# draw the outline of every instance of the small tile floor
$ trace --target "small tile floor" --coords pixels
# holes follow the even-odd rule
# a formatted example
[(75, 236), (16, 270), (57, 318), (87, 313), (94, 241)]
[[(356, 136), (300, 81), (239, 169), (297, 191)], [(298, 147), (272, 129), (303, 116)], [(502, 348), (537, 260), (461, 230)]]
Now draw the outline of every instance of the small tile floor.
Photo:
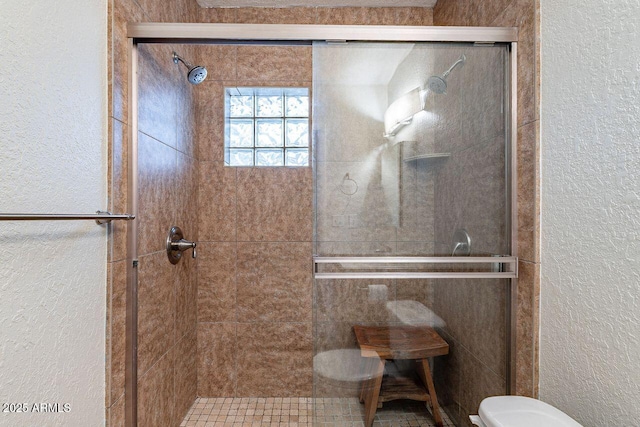
[[(364, 407), (356, 398), (321, 398), (314, 400), (310, 398), (198, 398), (190, 409), (180, 426), (185, 427), (223, 427), (256, 426), (310, 426), (315, 425), (319, 427), (364, 427), (363, 419)], [(422, 403), (410, 401), (387, 402), (383, 408), (377, 410), (373, 427), (428, 427), (435, 426), (431, 415)], [(443, 410), (443, 423), (445, 427), (455, 427)]]

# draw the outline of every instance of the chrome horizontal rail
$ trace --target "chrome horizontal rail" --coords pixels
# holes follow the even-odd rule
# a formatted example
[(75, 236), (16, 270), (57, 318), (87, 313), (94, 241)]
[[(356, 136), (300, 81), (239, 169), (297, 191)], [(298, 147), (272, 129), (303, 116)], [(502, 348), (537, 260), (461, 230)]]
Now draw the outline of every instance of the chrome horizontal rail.
[(402, 264), (407, 263), (418, 263), (422, 264), (443, 263), (463, 263), (467, 264), (490, 263), (515, 263), (518, 257), (510, 256), (480, 257), (400, 257), (314, 257), (314, 263), (344, 263), (348, 264), (353, 263), (372, 263), (376, 264), (391, 263), (398, 263)]
[[(518, 258), (513, 256), (495, 256), (493, 257), (314, 257), (314, 278), (319, 279), (440, 279), (449, 278), (472, 279), (510, 279), (518, 277)], [(497, 270), (472, 272), (466, 271), (349, 271), (348, 264), (375, 264), (379, 269), (384, 264), (487, 264), (500, 266)], [(320, 264), (339, 264), (348, 271), (340, 271), (320, 272), (318, 268)], [(363, 267), (354, 267), (353, 270), (358, 270)]]
[(315, 279), (445, 279), (449, 278), (472, 279), (506, 279), (517, 278), (517, 272), (513, 271), (507, 272), (359, 272), (355, 273), (351, 272), (337, 272), (315, 273)]
[(135, 219), (135, 215), (127, 214), (113, 214), (106, 212), (98, 211), (97, 213), (91, 214), (41, 214), (19, 213), (0, 213), (0, 221), (40, 221), (63, 220), (94, 220), (99, 224), (103, 224), (111, 222), (113, 220), (124, 220), (126, 221)]

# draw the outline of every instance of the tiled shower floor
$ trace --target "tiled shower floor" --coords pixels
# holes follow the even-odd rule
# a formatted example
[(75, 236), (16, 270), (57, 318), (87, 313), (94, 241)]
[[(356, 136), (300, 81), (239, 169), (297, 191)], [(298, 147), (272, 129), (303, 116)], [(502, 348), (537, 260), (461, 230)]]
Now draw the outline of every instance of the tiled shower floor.
[[(311, 398), (197, 398), (181, 424), (181, 427), (258, 426), (310, 426), (314, 424), (314, 410), (316, 425), (322, 427), (364, 427), (363, 418), (364, 406), (355, 398), (326, 398), (316, 399), (315, 406)], [(373, 427), (401, 427), (435, 426), (433, 419), (423, 403), (408, 401), (387, 402), (383, 408), (377, 410)], [(442, 413), (444, 426), (449, 427), (455, 426), (443, 411)]]

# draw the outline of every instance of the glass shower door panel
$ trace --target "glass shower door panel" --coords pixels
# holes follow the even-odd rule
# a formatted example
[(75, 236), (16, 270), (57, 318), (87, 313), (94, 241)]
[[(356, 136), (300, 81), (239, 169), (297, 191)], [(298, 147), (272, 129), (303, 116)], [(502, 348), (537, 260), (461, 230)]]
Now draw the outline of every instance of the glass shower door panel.
[[(508, 52), (505, 46), (477, 46), (466, 44), (429, 43), (351, 43), (339, 45), (316, 43), (314, 47), (314, 74), (313, 137), (316, 184), (315, 253), (320, 256), (388, 256), (401, 255), (420, 256), (450, 256), (456, 244), (455, 235), (458, 230), (467, 231), (471, 246), (454, 254), (486, 256), (510, 254), (509, 155), (507, 119), (509, 115), (507, 74)], [(432, 83), (439, 78), (447, 84), (443, 93)]]
[[(506, 45), (479, 46), (461, 43), (314, 43), (313, 154), (315, 179), (314, 388), (314, 418), (317, 423), (360, 425), (376, 421), (394, 425), (435, 425), (433, 412), (424, 405), (426, 372), (431, 371), (446, 425), (468, 425), (468, 415), (476, 412), (483, 397), (508, 393), (510, 332), (508, 325), (511, 279), (517, 277), (517, 259), (511, 256), (511, 212), (510, 175), (508, 51)], [(444, 342), (448, 352), (430, 358), (401, 347), (415, 339), (411, 328), (433, 328)], [(373, 379), (382, 378), (383, 386), (403, 384), (407, 376), (419, 390), (397, 394), (395, 400), (384, 394), (382, 407), (367, 415), (359, 398), (381, 386)], [(382, 339), (389, 352), (383, 367), (360, 351), (370, 335)], [(415, 364), (425, 357), (429, 362)]]

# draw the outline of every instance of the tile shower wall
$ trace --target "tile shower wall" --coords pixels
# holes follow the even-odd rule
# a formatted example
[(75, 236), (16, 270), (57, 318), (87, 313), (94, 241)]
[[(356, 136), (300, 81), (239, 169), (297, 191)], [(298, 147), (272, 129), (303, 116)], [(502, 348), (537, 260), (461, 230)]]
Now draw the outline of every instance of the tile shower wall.
[(539, 241), (539, 125), (539, 0), (499, 0), (483, 1), (439, 0), (434, 9), (434, 25), (486, 26), (511, 26), (519, 28), (518, 59), (518, 142), (517, 147), (518, 169), (518, 198), (517, 202), (518, 220), (518, 254), (520, 259), (518, 289), (516, 343), (516, 394), (536, 397), (538, 393), (538, 333), (540, 248)]
[[(196, 397), (196, 262), (188, 257), (174, 267), (166, 258), (163, 242), (171, 225), (180, 225), (188, 239), (197, 239), (196, 206), (197, 164), (193, 139), (195, 119), (192, 88), (181, 69), (172, 62), (171, 54), (174, 49), (187, 58), (195, 57), (195, 49), (187, 46), (147, 45), (140, 48), (139, 75), (139, 220), (139, 312), (138, 419), (139, 425), (167, 426), (178, 425)], [(198, 9), (188, 1), (172, 2), (169, 6), (151, 1), (113, 0), (109, 2), (110, 22), (110, 89), (109, 93), (110, 133), (110, 207), (113, 212), (126, 212), (126, 181), (128, 136), (126, 22), (163, 21), (192, 21)], [(124, 425), (125, 316), (126, 264), (126, 224), (115, 221), (110, 227), (109, 267), (110, 275), (107, 330), (107, 391), (106, 395), (107, 423), (112, 427)]]
[(312, 174), (310, 168), (237, 168), (224, 166), (224, 87), (243, 86), (288, 86), (311, 87), (311, 50), (307, 47), (204, 46), (198, 49), (199, 61), (209, 67), (211, 74), (197, 90), (197, 149), (200, 162), (199, 187), (199, 210), (200, 248), (198, 276), (198, 395), (208, 397), (274, 397), (311, 396), (311, 308)]
[[(198, 61), (209, 67), (209, 78), (196, 90), (197, 156), (199, 163), (199, 215), (200, 249), (198, 271), (198, 395), (206, 397), (289, 397), (312, 396), (312, 260), (313, 180), (311, 168), (232, 168), (223, 166), (224, 126), (224, 88), (230, 86), (286, 86), (311, 87), (312, 74), (311, 47), (200, 46)], [(197, 18), (202, 22), (333, 24), (364, 24), (431, 25), (431, 10), (422, 8), (276, 8), (243, 8), (239, 9), (201, 9)]]
[(411, 7), (383, 7), (377, 8), (355, 7), (292, 7), (288, 8), (204, 8), (199, 10), (198, 17), (199, 22), (226, 23), (284, 24), (308, 24), (343, 25), (433, 25), (433, 10), (429, 8)]

